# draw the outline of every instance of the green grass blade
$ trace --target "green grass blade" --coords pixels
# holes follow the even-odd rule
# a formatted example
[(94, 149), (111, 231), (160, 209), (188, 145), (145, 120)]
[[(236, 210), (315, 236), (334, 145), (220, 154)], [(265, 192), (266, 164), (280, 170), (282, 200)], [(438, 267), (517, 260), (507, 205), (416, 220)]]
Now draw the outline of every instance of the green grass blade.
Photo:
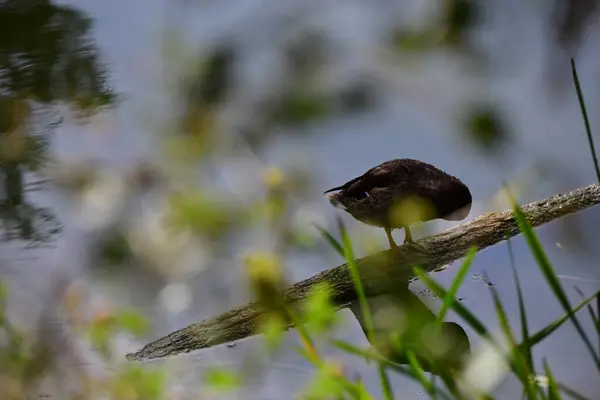
[(528, 345), (532, 348), (536, 345), (544, 340), (567, 321), (576, 313), (592, 301), (596, 297), (600, 294), (600, 292), (598, 292), (593, 295), (585, 299), (576, 306), (559, 318), (538, 331), (534, 334), (530, 336), (528, 341)]
[(380, 380), (382, 387), (383, 394), (385, 399), (390, 400), (394, 398), (393, 392), (389, 378), (387, 375), (385, 365), (382, 363), (378, 363), (378, 372)]
[(510, 239), (508, 239), (507, 244), (510, 262), (513, 273), (518, 299), (521, 328), (522, 343), (521, 348), (522, 353), (527, 363), (528, 369), (535, 376), (535, 369), (530, 345), (529, 344), (529, 331), (525, 306), (524, 305), (524, 300), (519, 277), (516, 268), (514, 256)]
[(592, 400), (582, 395), (573, 389), (563, 384), (559, 383), (557, 383), (559, 389), (570, 397), (575, 400)]
[(438, 322), (442, 322), (447, 312), (455, 298), (457, 293), (465, 278), (468, 271), (471, 266), (477, 251), (477, 247), (471, 247), (467, 253), (466, 257), (443, 300), (442, 307), (437, 317)]
[[(387, 368), (396, 372), (416, 382), (420, 383), (420, 379), (414, 374), (412, 370), (389, 360), (376, 353), (371, 352), (361, 349), (354, 345), (344, 341), (333, 339), (328, 341), (331, 345), (348, 353), (353, 354), (362, 358), (382, 364)], [(445, 400), (452, 400), (449, 395), (438, 389), (436, 393)]]
[(550, 369), (545, 359), (544, 358), (543, 365), (544, 363), (544, 368), (548, 382), (548, 399), (551, 400), (558, 400), (562, 399), (561, 395), (560, 394), (558, 386), (555, 379), (552, 374)]
[[(546, 280), (557, 299), (568, 313), (572, 308), (559, 280), (538, 239), (531, 226), (526, 219), (521, 207), (514, 202), (514, 199), (511, 198), (514, 209), (514, 215), (519, 227), (525, 238), (533, 255), (537, 262)], [(579, 321), (575, 315), (571, 313), (571, 320), (587, 348), (591, 356), (594, 360), (599, 371), (600, 369), (600, 360), (592, 346)]]
[(368, 351), (360, 348), (350, 343), (340, 340), (330, 338), (329, 343), (333, 346), (350, 354), (358, 356), (366, 360), (384, 364), (388, 368), (397, 372), (414, 380), (418, 380), (418, 378), (414, 376), (410, 370), (381, 356), (377, 353)]
[(369, 342), (374, 339), (374, 327), (372, 318), (360, 276), (359, 270), (355, 260), (351, 241), (342, 220), (338, 216), (338, 225), (341, 237), (344, 257), (347, 264), (357, 293), (357, 297), (364, 317)]
[(531, 382), (530, 377), (533, 376), (530, 368), (528, 368), (527, 362), (523, 356), (517, 343), (511, 328), (507, 315), (501, 302), (500, 297), (495, 287), (491, 286), (489, 288), (492, 295), (495, 308), (501, 328), (507, 341), (511, 347), (510, 357), (509, 361), (513, 372), (521, 382), (527, 399), (537, 399), (537, 391)]
[(428, 394), (433, 398), (438, 398), (435, 394), (434, 386), (426, 377), (423, 371), (423, 369), (415, 355), (412, 350), (407, 350), (406, 353), (407, 358), (412, 369), (413, 373), (419, 380), (421, 384), (425, 389)]
[[(357, 294), (362, 313), (365, 321), (367, 332), (369, 343), (375, 343), (374, 328), (373, 320), (371, 315), (359, 272), (358, 267), (354, 258), (354, 254), (351, 241), (342, 220), (338, 216), (338, 225), (342, 241), (343, 253), (350, 271)], [(378, 367), (378, 371), (383, 391), (385, 400), (393, 400), (392, 388), (385, 370), (385, 366), (379, 362)]]
[[(596, 330), (598, 337), (599, 344), (598, 349), (600, 354), (600, 314), (597, 317), (591, 304), (588, 304), (586, 307), (593, 323), (593, 325)], [(575, 286), (574, 288), (581, 297), (584, 298), (586, 297), (579, 287)], [(599, 312), (600, 313), (600, 296), (596, 296), (596, 305)]]
[(599, 353), (600, 351), (600, 295), (599, 293), (596, 297), (596, 309), (598, 314), (597, 316), (596, 323), (595, 325), (598, 336), (599, 346)]
[(573, 79), (580, 107), (584, 121), (586, 132), (591, 153), (597, 177), (599, 184), (600, 182), (600, 170), (596, 153), (593, 139), (586, 107), (581, 87), (579, 81), (578, 75), (574, 59), (571, 57), (571, 63)]
[[(456, 300), (452, 298), (452, 309), (458, 314), (481, 336), (493, 340), (486, 328), (476, 317)], [(448, 292), (440, 285), (424, 273), (422, 269), (415, 267), (413, 269), (414, 273), (434, 294), (440, 298), (445, 298)]]
[(343, 257), (344, 257), (344, 251), (343, 247), (326, 229), (315, 223), (312, 224), (319, 230), (319, 231), (324, 238), (334, 250)]
[(493, 300), (495, 309), (500, 323), (501, 328), (504, 334), (507, 341), (512, 345), (516, 345), (516, 340), (514, 336), (509, 322), (505, 311), (503, 307), (498, 293), (496, 289), (492, 286), (490, 286), (489, 289), (492, 295)]

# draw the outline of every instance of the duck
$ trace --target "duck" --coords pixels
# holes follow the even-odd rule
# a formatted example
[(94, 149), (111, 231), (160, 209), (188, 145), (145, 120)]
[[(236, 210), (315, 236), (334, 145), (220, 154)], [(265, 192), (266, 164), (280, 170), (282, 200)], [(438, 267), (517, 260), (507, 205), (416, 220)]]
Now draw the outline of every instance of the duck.
[(384, 228), (391, 249), (398, 247), (392, 235), (392, 229), (403, 229), (405, 233), (404, 245), (415, 244), (411, 234), (410, 225), (437, 219), (456, 221), (464, 220), (470, 212), (472, 204), (472, 196), (470, 190), (460, 179), (445, 172), (433, 165), (416, 159), (403, 158), (386, 161), (370, 169), (363, 174), (350, 180), (342, 185), (325, 191), (322, 195), (327, 195), (329, 201), (334, 207), (343, 209), (355, 219), (370, 226)]

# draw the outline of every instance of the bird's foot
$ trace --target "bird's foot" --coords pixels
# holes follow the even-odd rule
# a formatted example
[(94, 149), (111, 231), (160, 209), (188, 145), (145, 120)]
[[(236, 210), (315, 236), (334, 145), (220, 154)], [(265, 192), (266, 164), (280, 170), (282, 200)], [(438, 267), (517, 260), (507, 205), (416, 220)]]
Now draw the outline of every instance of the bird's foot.
[(428, 254), (427, 250), (423, 245), (416, 242), (410, 241), (405, 241), (403, 245), (403, 247), (412, 252), (414, 252), (422, 254)]

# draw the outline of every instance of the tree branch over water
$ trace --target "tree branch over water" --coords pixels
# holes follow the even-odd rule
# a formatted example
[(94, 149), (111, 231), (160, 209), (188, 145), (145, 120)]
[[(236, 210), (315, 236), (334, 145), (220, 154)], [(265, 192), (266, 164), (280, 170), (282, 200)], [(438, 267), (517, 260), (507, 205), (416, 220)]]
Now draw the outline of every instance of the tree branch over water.
[[(470, 247), (475, 246), (480, 250), (484, 249), (518, 234), (519, 230), (511, 209), (503, 212), (484, 214), (473, 220), (436, 235), (421, 239), (417, 242), (427, 249), (426, 254), (402, 245), (394, 254), (391, 250), (384, 251), (356, 260), (367, 296), (371, 296), (391, 292), (413, 279), (412, 266), (418, 265), (428, 273), (443, 269), (451, 262), (464, 257)], [(264, 311), (256, 302), (249, 302), (215, 317), (179, 330), (148, 344), (138, 352), (126, 355), (127, 359), (139, 361), (163, 357), (210, 347), (255, 335)], [(562, 217), (591, 207), (600, 203), (600, 184), (595, 184), (566, 193), (556, 195), (522, 206), (525, 215), (531, 225), (537, 227)], [(291, 286), (285, 290), (285, 296), (292, 306), (296, 306), (304, 300), (312, 287), (321, 282), (327, 282), (333, 290), (333, 302), (339, 308), (343, 308), (356, 299), (356, 294), (347, 265), (343, 265), (324, 271)]]

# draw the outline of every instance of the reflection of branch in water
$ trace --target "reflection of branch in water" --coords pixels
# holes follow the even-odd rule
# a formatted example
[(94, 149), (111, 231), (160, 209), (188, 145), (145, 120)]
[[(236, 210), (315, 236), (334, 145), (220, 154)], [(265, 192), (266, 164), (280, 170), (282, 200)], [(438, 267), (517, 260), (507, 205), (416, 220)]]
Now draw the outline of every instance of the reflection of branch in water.
[[(405, 246), (399, 246), (396, 251), (385, 251), (355, 260), (368, 297), (395, 292), (413, 278), (412, 265), (418, 265), (427, 272), (438, 271), (452, 261), (464, 257), (469, 249), (474, 245), (481, 251), (520, 233), (511, 209), (503, 212), (484, 214), (471, 221), (444, 232), (418, 241), (428, 251), (416, 253)], [(264, 312), (257, 302), (250, 302), (232, 309), (220, 315), (172, 333), (147, 345), (138, 352), (126, 355), (129, 360), (140, 360), (158, 358), (226, 343), (257, 334), (260, 319)], [(591, 207), (600, 203), (600, 184), (594, 184), (589, 186), (534, 202), (523, 207), (523, 212), (532, 226), (536, 227), (565, 216)], [(337, 307), (341, 308), (356, 300), (356, 291), (346, 264), (322, 272), (288, 287), (284, 293), (286, 299), (293, 307), (305, 300), (312, 287), (326, 281), (333, 290), (332, 300)]]
[[(441, 364), (447, 367), (459, 368), (471, 352), (469, 339), (464, 329), (454, 322), (442, 322), (440, 333), (433, 329), (436, 315), (406, 286), (390, 294), (375, 296), (367, 298), (368, 306), (373, 316), (375, 344), (369, 340), (373, 348), (383, 356), (393, 362), (400, 364), (410, 364), (405, 353), (397, 351), (395, 345), (402, 343), (414, 352), (423, 370), (429, 372), (435, 372), (436, 366)], [(358, 302), (352, 302), (349, 307), (359, 323), (368, 340), (366, 325)], [(398, 335), (396, 344), (391, 341), (392, 335)]]

